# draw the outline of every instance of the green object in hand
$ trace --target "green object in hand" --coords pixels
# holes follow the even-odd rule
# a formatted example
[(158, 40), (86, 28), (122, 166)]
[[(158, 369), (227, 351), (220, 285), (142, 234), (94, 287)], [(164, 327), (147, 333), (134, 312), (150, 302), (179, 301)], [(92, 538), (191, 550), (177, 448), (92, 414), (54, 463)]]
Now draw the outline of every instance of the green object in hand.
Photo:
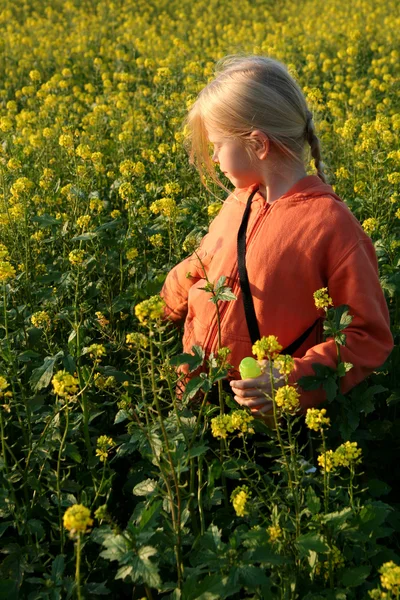
[(260, 376), (262, 372), (259, 364), (253, 357), (247, 357), (243, 359), (240, 364), (239, 367), (240, 374), (242, 379), (255, 378)]

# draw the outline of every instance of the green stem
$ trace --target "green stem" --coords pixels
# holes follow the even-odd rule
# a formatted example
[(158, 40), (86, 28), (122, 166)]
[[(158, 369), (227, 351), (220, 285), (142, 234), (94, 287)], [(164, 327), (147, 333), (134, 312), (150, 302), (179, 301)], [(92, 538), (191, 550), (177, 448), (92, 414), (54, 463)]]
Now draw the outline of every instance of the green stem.
[(62, 455), (64, 448), (69, 426), (69, 413), (68, 400), (66, 400), (65, 407), (65, 427), (62, 439), (60, 445), (58, 455), (56, 473), (56, 485), (58, 504), (59, 523), (60, 537), (60, 553), (63, 554), (64, 544), (64, 529), (62, 520), (61, 503), (61, 492), (60, 479), (61, 461)]
[[(179, 483), (173, 462), (169, 442), (168, 435), (165, 427), (161, 408), (156, 387), (154, 372), (154, 361), (153, 342), (150, 335), (150, 354), (151, 380), (153, 396), (164, 441), (172, 476), (174, 481), (177, 505), (177, 516), (172, 518), (175, 522), (175, 532), (177, 540), (175, 548), (177, 564), (178, 588), (181, 589), (183, 572), (183, 566), (181, 552), (181, 499)], [(171, 509), (173, 516), (175, 512), (174, 507), (172, 504)]]
[(78, 600), (82, 600), (80, 580), (80, 574), (81, 552), (81, 532), (78, 532), (78, 535), (76, 547), (76, 565), (75, 576), (76, 588), (77, 596)]
[[(78, 319), (78, 304), (79, 282), (79, 266), (78, 268), (76, 282), (74, 306), (75, 318), (75, 322), (74, 324), (76, 332), (76, 361), (79, 383), (80, 388), (82, 391), (85, 387), (79, 362), (80, 356), (80, 330), (81, 318)], [(89, 429), (89, 410), (87, 394), (83, 390), (82, 397), (82, 401), (83, 423), (85, 443), (89, 460), (92, 458), (93, 454), (90, 440)]]

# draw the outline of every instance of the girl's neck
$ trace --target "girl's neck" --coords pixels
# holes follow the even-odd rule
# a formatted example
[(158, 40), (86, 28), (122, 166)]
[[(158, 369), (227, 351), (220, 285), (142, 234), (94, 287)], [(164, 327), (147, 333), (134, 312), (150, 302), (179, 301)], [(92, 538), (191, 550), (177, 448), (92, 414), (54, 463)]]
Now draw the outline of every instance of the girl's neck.
[(300, 180), (307, 176), (307, 174), (304, 167), (300, 166), (296, 169), (293, 169), (293, 164), (290, 170), (285, 172), (284, 170), (269, 172), (267, 177), (263, 178), (259, 185), (259, 191), (269, 204), (271, 204), (285, 194)]

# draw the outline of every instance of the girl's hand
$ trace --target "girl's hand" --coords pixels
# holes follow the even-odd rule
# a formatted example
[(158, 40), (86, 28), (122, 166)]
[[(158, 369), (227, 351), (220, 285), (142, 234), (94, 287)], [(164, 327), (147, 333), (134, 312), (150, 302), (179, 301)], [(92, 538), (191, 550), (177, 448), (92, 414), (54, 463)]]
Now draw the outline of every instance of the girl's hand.
[[(235, 401), (242, 406), (250, 408), (251, 412), (256, 416), (262, 416), (269, 412), (273, 409), (272, 401), (267, 398), (264, 394), (272, 395), (272, 389), (268, 365), (268, 361), (259, 361), (261, 366), (265, 366), (267, 370), (263, 374), (256, 378), (241, 380), (234, 380), (230, 382), (231, 387), (234, 394)], [(273, 368), (274, 386), (274, 390), (286, 384), (284, 379), (277, 369)]]

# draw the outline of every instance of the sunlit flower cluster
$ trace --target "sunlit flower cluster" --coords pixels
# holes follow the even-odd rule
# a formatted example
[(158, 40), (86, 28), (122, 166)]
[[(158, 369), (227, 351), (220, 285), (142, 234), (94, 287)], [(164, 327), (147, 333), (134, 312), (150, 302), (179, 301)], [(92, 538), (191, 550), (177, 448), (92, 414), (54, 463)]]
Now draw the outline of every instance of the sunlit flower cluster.
[(242, 410), (237, 410), (229, 414), (219, 415), (211, 420), (211, 429), (213, 437), (222, 439), (226, 439), (230, 433), (238, 432), (236, 434), (240, 437), (245, 433), (254, 433), (254, 429), (248, 426), (254, 421), (254, 417)]
[(248, 514), (248, 502), (251, 496), (251, 492), (249, 490), (248, 486), (244, 485), (239, 487), (235, 488), (231, 495), (231, 500), (232, 504), (237, 516), (242, 517)]
[(276, 336), (271, 335), (266, 337), (264, 335), (261, 339), (256, 341), (252, 348), (252, 352), (256, 357), (258, 361), (262, 360), (266, 358), (270, 359), (274, 359), (279, 354), (282, 349), (282, 347), (277, 340)]
[(128, 333), (126, 336), (126, 343), (130, 348), (134, 347), (143, 348), (147, 348), (149, 345), (149, 341), (148, 337), (141, 333), (135, 332), (131, 332), (133, 333)]
[(160, 296), (152, 296), (147, 300), (143, 301), (135, 306), (135, 314), (139, 321), (142, 325), (146, 325), (150, 322), (156, 321), (160, 319), (163, 315), (164, 310), (165, 302)]
[(312, 430), (317, 431), (330, 426), (330, 418), (325, 416), (327, 412), (325, 408), (321, 409), (312, 408), (307, 410), (305, 421), (308, 428)]
[(273, 366), (278, 370), (281, 375), (286, 375), (290, 374), (293, 370), (295, 366), (295, 362), (291, 355), (279, 355), (274, 361)]
[(381, 566), (379, 570), (381, 575), (380, 580), (382, 587), (386, 589), (387, 592), (377, 589), (369, 591), (369, 596), (374, 600), (398, 597), (400, 593), (400, 566), (392, 561), (388, 561)]
[(40, 311), (31, 315), (31, 321), (33, 326), (39, 328), (47, 329), (50, 327), (51, 321), (50, 315), (45, 311)]
[(328, 307), (333, 305), (333, 303), (332, 299), (329, 295), (328, 292), (328, 288), (322, 288), (316, 291), (315, 291), (313, 295), (316, 308), (325, 309), (329, 308)]
[(75, 395), (78, 391), (78, 379), (66, 371), (62, 370), (55, 374), (52, 379), (52, 383), (55, 394), (59, 396), (64, 398), (68, 398)]
[(114, 440), (110, 437), (103, 435), (98, 438), (97, 441), (96, 456), (100, 457), (99, 458), (100, 462), (105, 462), (107, 459), (109, 450), (115, 446)]
[(276, 405), (280, 408), (282, 412), (290, 414), (294, 413), (299, 410), (300, 406), (299, 399), (300, 399), (300, 395), (294, 387), (289, 385), (286, 385), (281, 387), (276, 391), (275, 395), (275, 399)]
[(64, 514), (63, 519), (63, 523), (65, 528), (73, 535), (77, 533), (85, 533), (93, 524), (93, 520), (90, 516), (90, 509), (80, 504), (74, 504), (67, 509)]
[(357, 442), (346, 441), (334, 451), (330, 450), (318, 456), (317, 460), (320, 467), (327, 472), (336, 470), (336, 468), (341, 467), (351, 468), (355, 465), (361, 463), (362, 450), (358, 446)]
[(283, 532), (280, 526), (278, 525), (272, 525), (267, 528), (267, 533), (269, 537), (269, 539), (272, 543), (276, 542), (280, 539), (282, 538)]

